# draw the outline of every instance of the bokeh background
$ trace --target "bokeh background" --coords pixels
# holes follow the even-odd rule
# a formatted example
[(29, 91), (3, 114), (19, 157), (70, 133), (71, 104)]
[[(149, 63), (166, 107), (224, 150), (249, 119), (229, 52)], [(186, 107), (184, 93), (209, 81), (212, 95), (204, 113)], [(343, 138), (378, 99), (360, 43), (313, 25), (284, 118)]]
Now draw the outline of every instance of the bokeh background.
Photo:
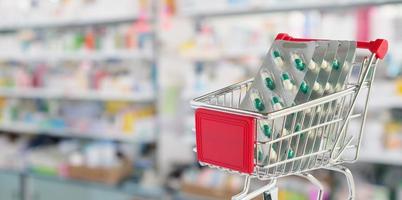
[[(115, 200), (160, 199), (188, 200), (207, 199), (228, 199), (242, 187), (242, 178), (198, 166), (194, 152), (195, 142), (193, 112), (189, 103), (191, 99), (207, 92), (253, 77), (276, 34), (282, 32), (299, 37), (359, 40), (388, 39), (390, 43), (389, 54), (377, 69), (360, 159), (357, 163), (349, 166), (355, 177), (358, 199), (369, 200), (402, 199), (402, 78), (402, 0), (216, 0), (212, 1), (186, 0), (0, 0), (0, 200)], [(315, 188), (295, 176), (280, 180), (280, 199), (304, 200), (315, 199)], [(345, 181), (340, 174), (319, 170), (313, 173), (325, 184), (325, 199), (346, 199), (347, 189)]]

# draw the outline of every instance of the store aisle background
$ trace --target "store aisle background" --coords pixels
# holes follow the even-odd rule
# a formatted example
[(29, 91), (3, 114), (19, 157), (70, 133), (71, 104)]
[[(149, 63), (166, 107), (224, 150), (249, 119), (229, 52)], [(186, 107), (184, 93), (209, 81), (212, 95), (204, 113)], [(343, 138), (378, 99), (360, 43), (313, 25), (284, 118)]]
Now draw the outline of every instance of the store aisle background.
[[(198, 95), (253, 77), (276, 34), (281, 32), (300, 37), (363, 40), (386, 38), (391, 43), (389, 54), (378, 70), (374, 86), (360, 160), (350, 166), (355, 176), (359, 199), (402, 199), (402, 128), (401, 124), (402, 90), (401, 72), (402, 68), (402, 1), (394, 0), (325, 1), (273, 0), (222, 0), (208, 1), (186, 0), (90, 0), (67, 1), (63, 0), (0, 0), (0, 200), (105, 199), (118, 200), (141, 199), (222, 199), (237, 191), (242, 183), (240, 178), (198, 167), (193, 149), (195, 142), (193, 113), (188, 102)], [(313, 199), (314, 190), (299, 179), (291, 177), (280, 182), (282, 199)], [(342, 176), (320, 170), (315, 175), (325, 182), (327, 199), (344, 199), (347, 193)]]

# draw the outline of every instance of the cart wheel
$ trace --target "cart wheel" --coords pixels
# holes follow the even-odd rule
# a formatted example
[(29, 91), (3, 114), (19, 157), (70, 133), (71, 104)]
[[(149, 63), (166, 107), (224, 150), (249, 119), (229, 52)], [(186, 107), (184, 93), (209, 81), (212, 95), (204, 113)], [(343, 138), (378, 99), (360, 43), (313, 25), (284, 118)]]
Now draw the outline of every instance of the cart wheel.
[(272, 200), (272, 197), (270, 193), (268, 193), (264, 192), (263, 195), (264, 198), (262, 199), (267, 200)]

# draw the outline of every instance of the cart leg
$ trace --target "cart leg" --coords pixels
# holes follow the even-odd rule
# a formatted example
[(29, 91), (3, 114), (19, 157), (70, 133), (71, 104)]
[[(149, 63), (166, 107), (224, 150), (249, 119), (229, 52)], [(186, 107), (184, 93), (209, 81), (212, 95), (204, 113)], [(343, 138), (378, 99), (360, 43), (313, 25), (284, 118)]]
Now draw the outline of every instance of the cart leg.
[(303, 173), (296, 175), (303, 178), (304, 178), (308, 180), (313, 184), (319, 189), (317, 197), (317, 200), (322, 200), (323, 196), (324, 189), (320, 181), (315, 178), (315, 177), (308, 173)]
[(353, 176), (350, 170), (347, 168), (341, 165), (334, 165), (336, 166), (327, 167), (327, 169), (334, 171), (340, 172), (340, 173), (344, 174), (347, 180), (349, 193), (349, 200), (354, 200), (355, 198), (355, 186)]
[(276, 186), (269, 191), (267, 191), (263, 193), (264, 197), (263, 199), (266, 200), (278, 200), (278, 187)]
[[(232, 200), (250, 200), (264, 193), (264, 192), (269, 193), (270, 193), (270, 191), (276, 188), (276, 179), (272, 180), (266, 185), (254, 191), (250, 192), (249, 192), (251, 181), (252, 178), (249, 176), (247, 176), (245, 180), (244, 186), (242, 192), (232, 197)], [(273, 196), (272, 200), (277, 200), (277, 197), (274, 196), (274, 194), (271, 194), (272, 198)]]
[(250, 176), (246, 176), (242, 192), (241, 192), (238, 194), (232, 197), (232, 200), (240, 200), (244, 198), (247, 194), (249, 190), (251, 182), (251, 178)]

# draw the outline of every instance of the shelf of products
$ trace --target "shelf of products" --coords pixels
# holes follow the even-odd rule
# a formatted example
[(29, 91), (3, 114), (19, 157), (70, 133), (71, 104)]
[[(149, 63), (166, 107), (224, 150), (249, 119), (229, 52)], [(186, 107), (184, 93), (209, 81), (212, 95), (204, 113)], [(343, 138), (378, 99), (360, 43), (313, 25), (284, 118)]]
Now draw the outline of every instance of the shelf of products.
[(144, 93), (132, 94), (124, 92), (106, 92), (93, 90), (79, 91), (72, 92), (67, 90), (66, 91), (46, 89), (28, 88), (20, 88), (16, 89), (0, 88), (0, 97), (17, 98), (43, 99), (54, 99), (77, 100), (82, 100), (105, 101), (130, 101), (140, 103), (149, 103), (155, 101), (155, 95), (151, 93), (147, 94)]
[(150, 1), (126, 0), (123, 0), (117, 4), (112, 2), (103, 0), (89, 1), (80, 0), (78, 1), (31, 1), (17, 2), (13, 1), (7, 2), (2, 2), (3, 11), (0, 15), (3, 20), (0, 24), (0, 31), (7, 31), (16, 30), (24, 28), (45, 28), (68, 27), (84, 27), (90, 25), (100, 25), (127, 22), (129, 22), (140, 19), (149, 19), (149, 5)]
[(136, 143), (151, 142), (156, 140), (155, 136), (156, 132), (155, 111), (153, 105), (144, 106), (133, 104), (129, 102), (119, 101), (92, 102), (90, 101), (74, 101), (62, 100), (61, 102), (56, 100), (30, 99), (2, 99), (0, 108), (1, 112), (0, 130), (23, 134), (42, 134), (63, 137), (102, 139), (106, 139), (124, 142), (132, 142)]
[(117, 50), (119, 51), (103, 52), (95, 52), (73, 53), (56, 53), (52, 52), (36, 53), (30, 54), (32, 53), (16, 53), (14, 54), (0, 53), (0, 60), (8, 60), (41, 61), (73, 61), (92, 60), (96, 61), (109, 60), (128, 60), (132, 59), (141, 60), (152, 60), (153, 58), (152, 53), (146, 53), (138, 51), (126, 50)]
[(298, 0), (291, 3), (284, 1), (272, 0), (274, 1), (251, 0), (231, 1), (225, 0), (221, 0), (217, 2), (210, 3), (198, 2), (195, 0), (181, 0), (178, 5), (180, 14), (184, 16), (204, 18), (207, 17), (220, 17), (225, 16), (246, 15), (263, 14), (277, 12), (304, 11), (302, 10), (332, 10), (359, 7), (384, 5), (393, 4), (400, 4), (402, 1), (398, 0), (360, 0), (354, 1), (350, 0), (344, 1), (320, 1), (316, 0), (302, 1)]
[(155, 141), (155, 136), (153, 132), (156, 131), (154, 127), (150, 126), (147, 127), (147, 132), (137, 133), (134, 134), (130, 133), (119, 132), (107, 131), (88, 131), (69, 129), (54, 128), (36, 127), (38, 126), (22, 123), (12, 123), (0, 123), (0, 132), (11, 132), (26, 135), (41, 135), (54, 136), (64, 138), (69, 138), (103, 140), (107, 140), (120, 142), (131, 143), (137, 143), (141, 144), (146, 143), (150, 143)]

